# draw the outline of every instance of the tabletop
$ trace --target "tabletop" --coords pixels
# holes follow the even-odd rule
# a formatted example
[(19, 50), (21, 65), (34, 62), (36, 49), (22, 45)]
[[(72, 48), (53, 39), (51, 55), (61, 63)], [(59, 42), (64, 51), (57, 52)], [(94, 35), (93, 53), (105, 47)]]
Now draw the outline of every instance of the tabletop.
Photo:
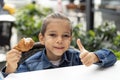
[(117, 61), (113, 66), (106, 68), (102, 68), (99, 66), (94, 64), (88, 67), (87, 67), (83, 65), (68, 67), (59, 68), (51, 69), (44, 70), (34, 71), (29, 72), (17, 73), (13, 73), (9, 75), (7, 75), (9, 76), (4, 79), (7, 80), (120, 80), (120, 61)]

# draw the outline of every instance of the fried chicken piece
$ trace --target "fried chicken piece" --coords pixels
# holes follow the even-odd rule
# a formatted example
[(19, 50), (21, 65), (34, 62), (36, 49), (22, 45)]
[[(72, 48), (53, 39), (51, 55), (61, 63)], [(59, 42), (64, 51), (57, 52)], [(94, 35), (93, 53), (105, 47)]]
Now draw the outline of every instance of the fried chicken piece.
[(33, 47), (34, 43), (35, 42), (31, 39), (33, 38), (22, 38), (15, 47), (12, 48), (20, 51), (23, 52), (25, 52), (29, 50)]

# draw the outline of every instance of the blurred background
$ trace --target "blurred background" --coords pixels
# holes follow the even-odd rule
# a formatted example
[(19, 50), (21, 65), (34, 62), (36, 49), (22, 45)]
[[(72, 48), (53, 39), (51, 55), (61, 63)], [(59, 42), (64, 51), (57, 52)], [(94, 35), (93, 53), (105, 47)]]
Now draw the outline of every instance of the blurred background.
[(39, 34), (42, 23), (43, 18), (49, 14), (53, 12), (59, 12), (63, 13), (67, 16), (68, 16), (72, 23), (73, 27), (73, 39), (71, 45), (72, 46), (76, 48), (78, 48), (75, 41), (76, 41), (77, 38), (80, 38), (82, 42), (86, 49), (90, 50), (88, 51), (94, 51), (103, 48), (107, 48), (114, 52), (118, 59), (119, 61), (120, 57), (120, 9), (120, 0), (0, 0), (0, 70), (5, 64), (5, 56), (6, 52), (12, 48), (21, 38), (26, 37), (30, 37), (34, 39), (34, 41), (38, 42), (38, 34)]

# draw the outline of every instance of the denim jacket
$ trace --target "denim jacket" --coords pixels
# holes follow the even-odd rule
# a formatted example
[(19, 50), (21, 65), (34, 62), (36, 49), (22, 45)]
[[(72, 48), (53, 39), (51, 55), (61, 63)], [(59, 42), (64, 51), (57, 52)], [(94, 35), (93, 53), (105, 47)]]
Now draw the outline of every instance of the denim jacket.
[[(55, 68), (63, 67), (72, 66), (78, 65), (82, 65), (82, 63), (79, 56), (80, 52), (78, 50), (71, 48), (73, 49), (68, 49), (63, 55), (59, 66), (56, 66), (51, 63), (48, 59), (45, 52), (46, 51), (45, 49), (36, 53), (32, 56), (27, 59), (22, 63), (20, 64), (16, 71), (16, 73), (23, 72), (31, 71), (40, 70)], [(116, 61), (116, 56), (113, 54), (115, 53), (113, 53), (107, 49), (103, 49), (93, 52), (96, 54), (100, 61), (98, 63), (94, 63), (102, 67), (108, 67), (113, 65)], [(4, 74), (4, 71), (3, 72)]]
[[(82, 65), (82, 63), (79, 57), (80, 52), (78, 50), (71, 48), (73, 49), (68, 49), (63, 55), (59, 66), (55, 66), (50, 62), (45, 54), (45, 49), (36, 53), (34, 53), (36, 54), (32, 56), (26, 60), (21, 64), (20, 65), (17, 70), (16, 72), (21, 72), (32, 71), (39, 70), (48, 69), (60, 67), (73, 66), (78, 65)], [(108, 67), (112, 65), (116, 62), (116, 58), (114, 54), (110, 51), (106, 49), (101, 49), (103, 50), (99, 50), (95, 52), (94, 52), (98, 57), (100, 61), (97, 63), (95, 63), (103, 67)]]

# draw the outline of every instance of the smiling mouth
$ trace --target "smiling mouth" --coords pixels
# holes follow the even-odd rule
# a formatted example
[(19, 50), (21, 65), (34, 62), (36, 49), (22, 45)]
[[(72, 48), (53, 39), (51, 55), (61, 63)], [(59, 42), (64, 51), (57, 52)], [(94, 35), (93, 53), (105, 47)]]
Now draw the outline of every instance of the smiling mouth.
[(55, 47), (53, 48), (60, 49), (64, 49), (64, 47)]

